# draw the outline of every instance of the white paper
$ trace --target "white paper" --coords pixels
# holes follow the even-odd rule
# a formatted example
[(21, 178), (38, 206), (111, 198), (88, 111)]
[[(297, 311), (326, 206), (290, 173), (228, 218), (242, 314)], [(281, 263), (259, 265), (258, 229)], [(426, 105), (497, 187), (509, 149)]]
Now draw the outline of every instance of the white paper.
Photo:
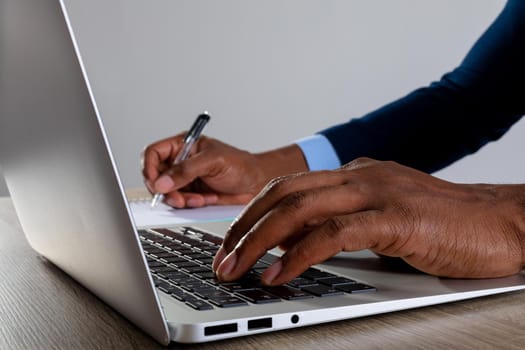
[(240, 213), (244, 207), (243, 205), (226, 205), (208, 206), (200, 208), (182, 209), (175, 209), (163, 203), (159, 203), (155, 208), (151, 208), (151, 200), (136, 200), (130, 202), (131, 211), (136, 225), (140, 227), (146, 226), (163, 225), (173, 225), (193, 223), (219, 221), (230, 221), (236, 218)]

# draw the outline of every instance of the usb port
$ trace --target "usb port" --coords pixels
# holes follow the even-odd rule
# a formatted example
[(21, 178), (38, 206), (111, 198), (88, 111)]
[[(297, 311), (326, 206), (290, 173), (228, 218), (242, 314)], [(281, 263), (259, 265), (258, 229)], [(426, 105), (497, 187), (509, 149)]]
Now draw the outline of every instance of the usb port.
[(270, 317), (268, 318), (256, 319), (248, 321), (248, 330), (254, 330), (267, 328), (271, 328), (272, 326), (272, 318)]

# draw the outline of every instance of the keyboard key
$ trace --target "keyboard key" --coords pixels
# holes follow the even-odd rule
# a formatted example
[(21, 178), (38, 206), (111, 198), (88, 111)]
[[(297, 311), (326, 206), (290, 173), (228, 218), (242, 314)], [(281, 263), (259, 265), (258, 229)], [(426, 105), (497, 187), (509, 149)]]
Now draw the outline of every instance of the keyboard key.
[(166, 247), (168, 247), (173, 252), (180, 255), (190, 254), (193, 252), (194, 252), (192, 248), (188, 246), (184, 246), (172, 244)]
[(184, 296), (188, 294), (179, 289), (178, 291), (171, 291), (173, 292), (169, 295), (179, 301), (183, 302), (185, 301)]
[(223, 288), (231, 292), (241, 291), (246, 290), (259, 289), (263, 286), (260, 280), (257, 276), (251, 275), (247, 275), (239, 280), (232, 282), (219, 282), (219, 285)]
[(336, 277), (336, 275), (313, 268), (309, 268), (304, 272), (300, 275), (300, 277), (312, 280), (316, 280), (326, 278), (332, 277)]
[(262, 261), (258, 261), (257, 263), (252, 266), (252, 269), (264, 269), (269, 267), (270, 266)]
[(172, 264), (178, 268), (193, 267), (200, 266), (200, 265), (194, 262), (187, 260), (182, 260), (184, 261), (177, 262), (173, 262), (170, 264)]
[(345, 285), (335, 286), (336, 289), (343, 291), (347, 293), (352, 293), (369, 292), (373, 292), (377, 290), (376, 288), (371, 286), (359, 283), (354, 283), (356, 284), (351, 284)]
[(204, 299), (221, 298), (231, 297), (231, 294), (225, 292), (220, 289), (214, 287), (210, 287), (210, 288), (202, 290), (196, 293), (200, 297)]
[(214, 246), (212, 243), (208, 242), (204, 242), (200, 241), (202, 242), (198, 242), (192, 245), (193, 248), (198, 251), (201, 251), (207, 248), (214, 248)]
[(310, 286), (300, 289), (308, 293), (312, 294), (316, 296), (323, 297), (329, 296), (340, 295), (344, 293), (341, 291), (325, 285), (318, 285), (314, 286)]
[(204, 235), (203, 233), (196, 229), (191, 227), (184, 227), (184, 235), (186, 236), (190, 236), (191, 238), (196, 240), (201, 241)]
[(205, 257), (207, 258), (200, 258), (193, 260), (196, 262), (200, 264), (211, 266), (213, 261), (213, 258), (210, 256)]
[(310, 294), (305, 292), (298, 289), (283, 285), (280, 286), (264, 287), (264, 290), (269, 292), (283, 299), (290, 300), (294, 300), (312, 298), (314, 297)]
[(194, 299), (186, 300), (185, 304), (197, 310), (209, 310), (213, 309), (213, 306), (206, 302), (202, 300), (196, 298), (192, 298)]
[(148, 265), (150, 268), (151, 269), (155, 267), (165, 266), (166, 264), (162, 262), (155, 260), (152, 259), (151, 262), (148, 258)]
[(256, 274), (260, 276), (269, 266), (269, 265), (261, 261), (258, 262), (252, 266), (251, 271)]
[(308, 286), (318, 285), (318, 283), (312, 280), (299, 277), (298, 277), (289, 282), (288, 284), (293, 287), (300, 288)]
[(174, 283), (178, 285), (185, 282), (188, 278), (188, 275), (183, 273), (179, 271), (174, 271), (176, 272), (169, 273), (165, 273), (162, 275), (166, 276), (165, 278), (169, 280), (172, 283)]
[(178, 231), (177, 230), (177, 229), (157, 228), (155, 228), (151, 230), (164, 236), (169, 239), (173, 239), (182, 236), (182, 232)]
[(173, 264), (184, 262), (188, 260), (180, 256), (176, 255), (173, 254), (172, 256), (163, 258), (160, 260), (165, 261), (168, 263)]
[(166, 252), (166, 251), (160, 248), (149, 245), (144, 247), (144, 251), (149, 254), (152, 255), (160, 253), (162, 253)]
[(268, 253), (267, 253), (259, 259), (261, 261), (269, 265), (270, 265), (279, 259), (280, 258), (276, 256)]
[(335, 286), (349, 284), (356, 284), (357, 282), (353, 280), (347, 278), (341, 277), (328, 277), (330, 278), (318, 279), (317, 282), (330, 286)]
[(200, 280), (189, 277), (185, 282), (180, 283), (180, 287), (187, 291), (191, 292), (213, 288), (212, 286)]
[(253, 289), (255, 290), (251, 290), (239, 291), (235, 293), (239, 295), (251, 302), (257, 304), (276, 302), (280, 302), (281, 300), (280, 298), (260, 289)]
[(213, 271), (208, 267), (197, 265), (199, 266), (195, 266), (187, 267), (182, 268), (182, 271), (192, 274), (196, 273), (211, 272)]
[(211, 303), (217, 306), (222, 307), (231, 307), (238, 306), (247, 305), (247, 303), (239, 298), (231, 295), (221, 290), (216, 288), (211, 289), (203, 290), (196, 293), (200, 298), (207, 299)]
[(207, 280), (215, 280), (216, 277), (214, 272), (212, 271), (205, 271), (207, 272), (203, 272), (195, 273), (194, 276), (200, 279)]
[(165, 282), (159, 282), (158, 289), (164, 292), (164, 293), (171, 294), (171, 292), (172, 288), (176, 288), (177, 287), (173, 287), (169, 284)]
[(152, 267), (151, 270), (155, 273), (166, 273), (177, 272), (177, 270), (172, 267), (166, 265), (162, 265), (164, 266)]
[(173, 257), (177, 257), (176, 256), (174, 253), (166, 251), (161, 251), (163, 252), (154, 253), (154, 256), (157, 258), (161, 259), (165, 259), (167, 260)]
[(188, 258), (192, 260), (205, 259), (210, 259), (210, 256), (201, 252), (192, 251), (191, 253), (188, 253), (183, 256), (187, 258)]
[(244, 306), (248, 305), (248, 303), (244, 301), (239, 298), (233, 296), (229, 296), (229, 297), (222, 298), (218, 298), (210, 299), (209, 302), (217, 306), (225, 308), (231, 307)]
[(203, 248), (202, 251), (203, 253), (208, 255), (211, 256), (215, 256), (215, 255), (219, 249), (218, 247), (212, 246), (211, 247)]
[(159, 236), (153, 233), (143, 230), (139, 230), (139, 232), (138, 232), (140, 237), (151, 242), (152, 242), (156, 241), (159, 237)]
[(221, 237), (211, 235), (207, 233), (203, 232), (201, 232), (202, 234), (201, 238), (202, 240), (203, 241), (211, 243), (215, 245), (219, 246), (222, 244), (223, 240)]

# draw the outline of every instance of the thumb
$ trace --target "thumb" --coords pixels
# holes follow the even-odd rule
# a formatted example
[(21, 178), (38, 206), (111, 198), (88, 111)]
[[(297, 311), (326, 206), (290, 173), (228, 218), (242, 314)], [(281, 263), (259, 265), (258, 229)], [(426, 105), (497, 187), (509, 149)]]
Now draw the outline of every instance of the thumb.
[(212, 176), (220, 171), (220, 161), (216, 160), (218, 158), (206, 153), (199, 153), (177, 164), (173, 165), (170, 169), (161, 174), (154, 184), (155, 190), (161, 193), (166, 193), (180, 189), (188, 185), (199, 178)]

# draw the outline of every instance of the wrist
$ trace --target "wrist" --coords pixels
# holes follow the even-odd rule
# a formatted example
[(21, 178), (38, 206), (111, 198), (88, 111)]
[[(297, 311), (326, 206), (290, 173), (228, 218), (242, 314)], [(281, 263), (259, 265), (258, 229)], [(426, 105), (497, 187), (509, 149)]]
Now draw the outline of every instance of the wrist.
[(520, 244), (522, 261), (521, 268), (524, 269), (525, 267), (525, 185), (512, 185), (517, 187), (515, 191), (519, 194), (516, 197), (517, 207), (518, 207), (516, 220), (517, 232), (518, 237)]
[[(516, 240), (519, 250), (518, 254), (521, 254), (521, 269), (525, 269), (525, 185), (498, 185), (492, 188), (497, 189), (498, 196), (496, 197), (504, 199), (501, 202), (501, 206), (503, 210), (502, 215), (508, 215), (509, 223), (507, 230), (512, 233), (512, 237), (509, 237), (509, 240)], [(506, 207), (505, 203), (511, 204)]]
[(266, 182), (276, 177), (295, 173), (309, 171), (308, 166), (301, 148), (295, 144), (290, 145), (273, 150), (256, 154), (255, 155), (261, 164), (260, 169), (263, 169)]

